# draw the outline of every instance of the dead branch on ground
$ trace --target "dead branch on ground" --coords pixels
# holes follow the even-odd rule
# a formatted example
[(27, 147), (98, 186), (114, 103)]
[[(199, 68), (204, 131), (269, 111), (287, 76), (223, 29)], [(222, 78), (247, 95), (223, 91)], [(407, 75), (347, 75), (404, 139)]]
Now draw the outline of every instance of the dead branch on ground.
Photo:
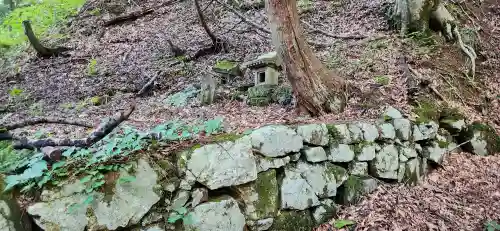
[(363, 39), (367, 37), (368, 36), (360, 35), (337, 35), (329, 33), (323, 30), (318, 29), (314, 27), (310, 24), (306, 22), (303, 20), (300, 21), (309, 28), (310, 28), (310, 33), (318, 33), (332, 38), (343, 39)]
[(66, 119), (59, 118), (45, 117), (37, 117), (39, 118), (35, 118), (29, 119), (14, 123), (5, 125), (0, 125), (0, 130), (4, 129), (9, 131), (12, 130), (28, 126), (32, 126), (38, 124), (48, 123), (55, 124), (62, 124), (79, 126), (83, 127), (92, 128), (93, 126), (85, 122), (81, 121)]
[(227, 52), (228, 46), (227, 42), (215, 36), (208, 26), (200, 6), (199, 0), (194, 0), (194, 4), (197, 12), (198, 17), (202, 26), (207, 34), (210, 38), (212, 42), (212, 44), (210, 47), (206, 47), (199, 50), (191, 57), (190, 56), (189, 60), (195, 60), (203, 56), (220, 52), (222, 51)]
[(67, 51), (70, 49), (65, 47), (48, 48), (42, 45), (41, 43), (34, 33), (31, 26), (30, 21), (26, 20), (25, 19), (22, 23), (24, 30), (25, 35), (27, 36), (30, 43), (37, 53), (39, 57), (48, 57), (60, 55), (62, 52)]
[(142, 97), (144, 96), (153, 89), (154, 85), (155, 82), (158, 75), (154, 75), (141, 89), (136, 95), (136, 97)]
[(135, 109), (135, 103), (133, 103), (128, 110), (124, 112), (120, 112), (116, 114), (111, 118), (107, 121), (98, 125), (90, 134), (87, 138), (79, 139), (50, 139), (52, 138), (44, 139), (33, 140), (25, 137), (18, 137), (9, 133), (9, 130), (3, 129), (0, 134), (0, 140), (14, 140), (13, 149), (30, 149), (48, 147), (73, 146), (71, 147), (89, 147), (95, 143), (99, 141), (114, 130), (119, 124), (128, 119), (131, 114)]
[(115, 18), (109, 20), (105, 22), (104, 23), (105, 28), (106, 27), (123, 23), (128, 21), (132, 21), (136, 20), (141, 17), (148, 15), (154, 12), (154, 10), (150, 8), (148, 9), (141, 10), (139, 11), (135, 11), (130, 13), (126, 15), (119, 16)]

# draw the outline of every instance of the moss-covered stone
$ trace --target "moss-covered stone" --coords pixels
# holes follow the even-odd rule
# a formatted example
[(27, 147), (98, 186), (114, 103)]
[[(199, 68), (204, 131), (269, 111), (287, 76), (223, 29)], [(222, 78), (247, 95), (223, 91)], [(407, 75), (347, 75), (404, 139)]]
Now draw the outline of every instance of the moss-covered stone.
[(255, 188), (258, 194), (258, 201), (255, 207), (256, 207), (257, 216), (260, 218), (273, 217), (275, 216), (278, 210), (278, 194), (279, 196), (278, 185), (276, 176), (276, 172), (273, 168), (273, 170), (269, 170), (258, 174), (258, 177), (255, 183)]
[[(338, 143), (345, 139), (344, 135), (340, 132), (335, 124), (326, 124), (327, 129), (329, 134), (331, 138), (330, 140), (334, 143)], [(347, 130), (347, 127), (346, 128)]]
[(272, 226), (269, 230), (272, 231), (308, 231), (312, 230), (315, 226), (315, 224), (309, 211), (305, 210), (306, 211), (282, 211), (275, 219)]
[(239, 76), (241, 73), (238, 63), (233, 61), (226, 60), (222, 60), (217, 62), (213, 69), (215, 72), (225, 74), (229, 74), (235, 76)]
[(341, 187), (339, 187), (336, 198), (337, 199), (337, 203), (347, 205), (356, 204), (362, 196), (375, 190), (377, 186), (376, 180), (370, 177), (366, 176), (357, 176), (351, 175)]
[(461, 132), (457, 139), (461, 143), (471, 140), (463, 146), (464, 150), (475, 154), (482, 155), (492, 155), (500, 152), (500, 136), (496, 133), (495, 129), (488, 125), (477, 121), (469, 125), (465, 130)]

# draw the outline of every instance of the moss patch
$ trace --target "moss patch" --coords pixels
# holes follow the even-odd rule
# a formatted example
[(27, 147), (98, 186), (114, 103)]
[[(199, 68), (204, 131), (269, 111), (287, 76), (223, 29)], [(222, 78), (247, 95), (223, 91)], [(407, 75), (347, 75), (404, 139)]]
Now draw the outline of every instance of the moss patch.
[(224, 70), (228, 70), (228, 71), (236, 67), (237, 67), (237, 63), (235, 62), (230, 61), (226, 60), (221, 60), (216, 63), (215, 68), (218, 68)]
[(236, 141), (238, 139), (243, 137), (245, 135), (233, 133), (223, 133), (225, 134), (221, 134), (213, 136), (212, 141), (217, 142), (232, 141)]
[(347, 174), (347, 170), (344, 168), (340, 166), (332, 164), (327, 162), (326, 165), (326, 170), (328, 174), (335, 176), (337, 182), (343, 181), (344, 178)]
[(418, 107), (414, 108), (413, 111), (417, 116), (416, 123), (418, 124), (423, 123), (427, 123), (431, 121), (438, 121), (440, 117), (440, 111), (438, 105), (434, 104), (431, 100), (426, 99), (419, 102), (419, 103)]
[(344, 139), (344, 137), (337, 128), (334, 124), (326, 124), (327, 129), (332, 139), (330, 140), (335, 141), (339, 141), (343, 139)]
[(314, 222), (310, 213), (307, 209), (306, 211), (282, 211), (280, 215), (274, 219), (273, 224), (269, 230), (272, 231), (308, 231), (312, 230), (315, 226)]
[(258, 177), (255, 183), (255, 188), (258, 193), (259, 198), (256, 205), (256, 211), (259, 218), (274, 217), (278, 210), (278, 185), (276, 175), (276, 170), (268, 170), (270, 171), (263, 172), (258, 174)]
[(357, 203), (359, 197), (363, 195), (364, 191), (364, 183), (362, 177), (352, 175), (348, 177), (348, 178), (341, 187), (339, 187), (337, 194), (337, 202), (341, 204), (348, 205)]

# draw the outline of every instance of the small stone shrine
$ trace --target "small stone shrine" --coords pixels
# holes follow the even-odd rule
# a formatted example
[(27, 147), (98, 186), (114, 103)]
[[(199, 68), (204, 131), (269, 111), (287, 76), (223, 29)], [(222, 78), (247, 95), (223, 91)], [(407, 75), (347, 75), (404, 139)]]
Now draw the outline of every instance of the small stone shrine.
[(249, 69), (254, 76), (254, 82), (255, 86), (266, 84), (264, 85), (278, 85), (278, 79), (281, 69), (281, 62), (278, 58), (276, 51), (264, 54), (260, 56), (256, 59), (242, 64), (242, 69)]
[(240, 68), (237, 62), (226, 60), (221, 60), (223, 61), (218, 61), (214, 67), (213, 66), (212, 70), (217, 73), (221, 76), (221, 84), (226, 84), (230, 80), (237, 76), (241, 76), (242, 74), (240, 70)]

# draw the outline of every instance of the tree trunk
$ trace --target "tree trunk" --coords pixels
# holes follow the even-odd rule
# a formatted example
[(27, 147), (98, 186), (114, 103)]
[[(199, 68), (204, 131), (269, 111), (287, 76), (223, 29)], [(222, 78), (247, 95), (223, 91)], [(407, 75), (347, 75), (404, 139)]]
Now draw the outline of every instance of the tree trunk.
[(8, 6), (11, 11), (13, 11), (15, 8), (15, 4), (14, 0), (4, 0), (4, 5)]
[(343, 111), (346, 102), (345, 91), (345, 81), (337, 75), (327, 69), (315, 55), (304, 39), (302, 28), (300, 26), (296, 0), (266, 0), (267, 13), (269, 18), (273, 44), (282, 62), (283, 69), (292, 86), (299, 108), (304, 109), (311, 115), (316, 116), (331, 112), (336, 113)]

